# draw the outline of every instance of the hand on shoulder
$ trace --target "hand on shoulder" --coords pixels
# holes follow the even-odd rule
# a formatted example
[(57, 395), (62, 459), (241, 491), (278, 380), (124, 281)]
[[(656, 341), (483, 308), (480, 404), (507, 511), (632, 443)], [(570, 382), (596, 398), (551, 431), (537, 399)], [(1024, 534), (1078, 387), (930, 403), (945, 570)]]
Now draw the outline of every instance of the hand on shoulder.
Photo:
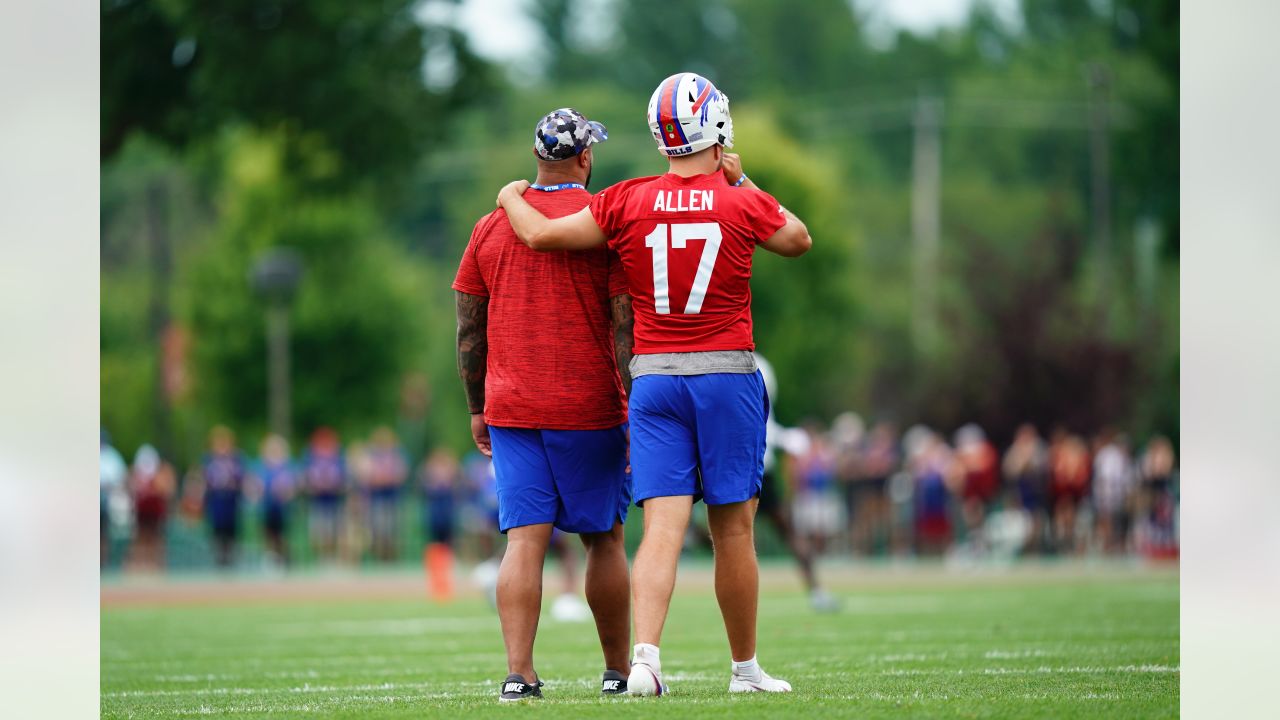
[(498, 207), (503, 207), (505, 201), (509, 200), (513, 196), (517, 197), (521, 196), (532, 184), (526, 180), (517, 180), (509, 183), (502, 188), (497, 197), (496, 203)]

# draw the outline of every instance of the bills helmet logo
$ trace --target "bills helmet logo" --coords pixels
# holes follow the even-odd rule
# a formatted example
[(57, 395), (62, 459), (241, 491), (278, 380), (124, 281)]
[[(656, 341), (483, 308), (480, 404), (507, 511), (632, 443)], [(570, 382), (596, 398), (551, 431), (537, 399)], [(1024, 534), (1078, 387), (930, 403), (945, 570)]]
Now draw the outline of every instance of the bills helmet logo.
[(669, 157), (687, 155), (717, 144), (730, 148), (733, 144), (732, 121), (729, 112), (728, 97), (717, 89), (711, 81), (694, 73), (678, 73), (667, 78), (655, 90), (649, 103), (648, 118), (651, 131), (660, 151)]

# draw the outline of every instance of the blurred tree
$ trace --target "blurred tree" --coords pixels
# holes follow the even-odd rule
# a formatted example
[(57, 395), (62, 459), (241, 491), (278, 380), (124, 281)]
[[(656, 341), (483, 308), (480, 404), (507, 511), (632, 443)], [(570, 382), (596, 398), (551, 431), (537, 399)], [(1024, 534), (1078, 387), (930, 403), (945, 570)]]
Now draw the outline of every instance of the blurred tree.
[(226, 134), (217, 147), (227, 166), (217, 196), (221, 220), (210, 241), (192, 261), (183, 285), (183, 308), (195, 342), (196, 394), (211, 419), (247, 429), (266, 429), (267, 376), (263, 303), (252, 290), (249, 270), (262, 252), (281, 245), (298, 251), (304, 270), (293, 308), (292, 345), (294, 427), (303, 434), (321, 425), (363, 430), (386, 418), (396, 405), (398, 388), (422, 344), (422, 325), (413, 321), (416, 297), (422, 286), (421, 274), (400, 256), (372, 205), (356, 196), (310, 196), (299, 193), (299, 182), (284, 172), (284, 142), (277, 136), (238, 132)]
[[(102, 4), (103, 289), (103, 374), (104, 417), (126, 438), (154, 441), (168, 433), (167, 404), (148, 412), (144, 392), (159, 399), (159, 339), (168, 318), (169, 276), (177, 277), (184, 309), (176, 320), (193, 324), (198, 395), (178, 410), (180, 425), (221, 419), (260, 427), (264, 385), (261, 313), (247, 286), (247, 272), (258, 252), (277, 245), (297, 246), (310, 266), (295, 317), (296, 415), (300, 428), (323, 419), (353, 425), (395, 409), (394, 387), (407, 363), (421, 361), (422, 338), (430, 325), (415, 320), (404, 300), (420, 290), (422, 267), (402, 261), (389, 229), (408, 203), (403, 181), (467, 105), (492, 101), (502, 80), (472, 53), (461, 30), (420, 21), (421, 2), (403, 1), (351, 4), (325, 0), (236, 0), (214, 4), (177, 0), (106, 0)], [(357, 355), (343, 357), (342, 347), (368, 346)], [(172, 154), (138, 142), (148, 139), (170, 147)], [(426, 0), (454, 6), (458, 0)]]
[[(571, 72), (578, 69), (577, 61), (582, 55), (570, 31), (575, 16), (581, 9), (581, 0), (529, 0), (524, 6), (526, 11), (541, 30), (545, 44), (545, 52), (548, 57), (554, 59), (557, 65)], [(578, 74), (570, 77), (575, 81), (584, 80), (584, 75)]]
[[(805, 2), (761, 2), (757, 0), (733, 0), (729, 6), (736, 21), (722, 23), (728, 28), (732, 47), (716, 48), (724, 53), (724, 60), (715, 65), (725, 79), (714, 78), (725, 87), (737, 89), (745, 97), (758, 93), (766, 93), (782, 102), (793, 99), (789, 106), (798, 114), (813, 101), (845, 96), (851, 88), (877, 81), (868, 76), (868, 54), (852, 4), (844, 0), (809, 0)], [(821, 96), (793, 101), (797, 94)]]
[[(998, 435), (1020, 419), (1071, 423), (1084, 432), (1108, 423), (1177, 435), (1178, 9), (1161, 0), (1025, 1), (1012, 16), (980, 1), (965, 24), (929, 33), (866, 37), (858, 5), (839, 0), (784, 3), (736, 0), (657, 6), (637, 0), (530, 0), (523, 6), (541, 30), (547, 73), (516, 68), (519, 87), (472, 53), (450, 16), (405, 0), (353, 5), (332, 0), (195, 3), (190, 0), (112, 0), (103, 4), (103, 415), (120, 438), (154, 438), (146, 410), (156, 389), (155, 340), (146, 329), (155, 294), (147, 188), (165, 185), (164, 225), (173, 241), (175, 318), (191, 328), (198, 393), (177, 410), (180, 425), (227, 419), (251, 431), (266, 425), (262, 315), (248, 287), (247, 270), (259, 251), (282, 244), (297, 248), (309, 267), (296, 310), (297, 427), (330, 421), (359, 432), (394, 412), (394, 392), (406, 368), (425, 369), (433, 390), (432, 433), (463, 450), (468, 443), (454, 371), (450, 282), (467, 235), (503, 181), (532, 174), (529, 143), (533, 121), (552, 108), (569, 104), (610, 125), (611, 140), (598, 151), (594, 188), (664, 170), (640, 113), (658, 80), (682, 69), (706, 73), (733, 98), (738, 145), (749, 174), (809, 222), (816, 248), (799, 262), (759, 255), (753, 285), (757, 343), (780, 374), (782, 415), (787, 422), (852, 409), (909, 423), (923, 418), (944, 429), (975, 419)], [(941, 346), (923, 353), (911, 342), (913, 108), (921, 95), (941, 100)], [(1101, 301), (1092, 255), (1091, 65), (1108, 74), (1112, 291)], [(600, 18), (589, 43), (579, 23)]]
[(180, 357), (172, 354), (165, 364), (157, 339), (180, 330), (171, 310), (174, 297), (172, 278), (196, 240), (212, 222), (206, 205), (198, 198), (195, 178), (179, 157), (160, 144), (139, 135), (126, 144), (116, 161), (105, 166), (102, 174), (101, 227), (102, 306), (100, 331), (102, 410), (103, 420), (127, 451), (147, 441), (156, 445), (171, 459), (183, 448), (180, 437), (188, 430), (175, 373), (181, 374)]
[(601, 59), (609, 77), (628, 90), (650, 94), (663, 78), (680, 71), (697, 72), (713, 79), (722, 88), (734, 87), (724, 76), (733, 69), (729, 58), (739, 57), (740, 39), (737, 18), (729, 8), (728, 0), (706, 0), (696, 3), (670, 3), (659, 6), (640, 0), (622, 0), (617, 7), (617, 26), (621, 30), (619, 42)]
[(781, 123), (777, 115), (745, 106), (734, 109), (736, 147), (742, 150), (744, 170), (757, 184), (804, 220), (815, 242), (812, 251), (799, 259), (785, 259), (760, 250), (755, 255), (752, 284), (752, 310), (757, 348), (778, 371), (779, 397), (777, 413), (793, 422), (810, 415), (832, 416), (851, 407), (864, 406), (866, 388), (857, 380), (867, 374), (859, 365), (857, 349), (860, 333), (860, 306), (854, 271), (859, 236), (842, 201), (845, 192), (836, 163), (823, 155), (820, 147), (804, 145), (800, 138), (780, 137), (773, 131)]
[(190, 134), (189, 119), (190, 88), (195, 47), (193, 40), (182, 38), (170, 13), (163, 11), (165, 3), (148, 0), (102, 0), (101, 49), (103, 60), (100, 80), (101, 92), (101, 156), (104, 161), (115, 156), (136, 129), (173, 144), (182, 144)]
[(1179, 3), (1160, 0), (1120, 0), (1113, 7), (1113, 29), (1118, 47), (1136, 54), (1151, 62), (1151, 71), (1144, 80), (1144, 91), (1134, 101), (1136, 116), (1133, 131), (1116, 147), (1117, 173), (1122, 183), (1135, 197), (1135, 214), (1150, 214), (1159, 220), (1165, 256), (1176, 258), (1179, 254)]
[[(1021, 23), (1009, 23), (978, 3), (966, 27), (923, 38), (903, 31), (874, 61), (876, 78), (896, 78), (902, 87), (853, 92), (847, 107), (816, 108), (830, 128), (844, 115), (848, 128), (876, 136), (868, 155), (845, 143), (836, 144), (855, 183), (855, 214), (869, 235), (859, 254), (859, 279), (871, 299), (864, 305), (866, 344), (877, 348), (863, 371), (870, 373), (874, 411), (912, 420), (923, 417), (944, 428), (974, 419), (1004, 433), (1021, 417), (1046, 423), (1066, 422), (1085, 432), (1113, 422), (1176, 433), (1176, 413), (1167, 411), (1171, 377), (1176, 378), (1176, 300), (1166, 295), (1157, 312), (1139, 316), (1132, 283), (1134, 226), (1177, 196), (1176, 81), (1176, 11), (1143, 3), (1024, 2)], [(904, 113), (886, 99), (924, 91), (943, 98), (943, 274), (939, 281), (944, 299), (946, 341), (930, 355), (912, 352), (902, 338), (910, 306), (902, 291), (909, 254), (904, 172), (912, 167)], [(1108, 185), (1113, 202), (1113, 250), (1105, 257), (1120, 292), (1098, 296), (1097, 263), (1090, 264), (1093, 168), (1090, 152), (1090, 65), (1104, 66), (1111, 79), (1109, 143), (1116, 153)], [(1140, 28), (1150, 33), (1151, 49), (1124, 35)], [(1176, 252), (1176, 227), (1160, 223)]]
[[(455, 104), (483, 100), (494, 79), (470, 52), (461, 32), (424, 28), (415, 13), (420, 3), (410, 0), (352, 4), (335, 0), (238, 0), (213, 4), (186, 0), (107, 0), (102, 5), (103, 57), (102, 156), (112, 158), (132, 132), (144, 132), (179, 147), (212, 134), (226, 124), (245, 123), (284, 134), (288, 162), (296, 144), (314, 137), (333, 150), (336, 167), (323, 178), (328, 185), (387, 183), (438, 142), (441, 121)], [(430, 43), (444, 45), (439, 61), (451, 64), (453, 82), (441, 92), (431, 93), (423, 82), (425, 65)]]

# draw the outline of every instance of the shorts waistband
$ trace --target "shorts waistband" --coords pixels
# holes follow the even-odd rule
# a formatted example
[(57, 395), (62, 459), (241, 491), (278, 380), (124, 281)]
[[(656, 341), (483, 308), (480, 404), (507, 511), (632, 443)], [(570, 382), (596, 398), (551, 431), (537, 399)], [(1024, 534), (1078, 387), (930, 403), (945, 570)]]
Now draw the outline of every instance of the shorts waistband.
[(750, 350), (718, 350), (714, 351), (646, 354), (633, 356), (629, 365), (630, 375), (634, 378), (646, 375), (697, 375), (719, 373), (750, 374), (759, 370), (754, 355)]

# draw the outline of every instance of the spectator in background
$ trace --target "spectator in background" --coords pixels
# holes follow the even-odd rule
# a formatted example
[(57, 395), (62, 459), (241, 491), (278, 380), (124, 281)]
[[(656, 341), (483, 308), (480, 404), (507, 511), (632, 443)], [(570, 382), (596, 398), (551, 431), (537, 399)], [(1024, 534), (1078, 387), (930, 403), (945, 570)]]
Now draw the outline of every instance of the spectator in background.
[(1077, 515), (1081, 502), (1088, 492), (1091, 470), (1091, 466), (1088, 448), (1081, 438), (1059, 429), (1055, 431), (1054, 438), (1049, 451), (1050, 475), (1050, 498), (1052, 509), (1052, 528), (1054, 545), (1056, 552), (1077, 552), (1082, 549), (1078, 543), (1075, 530)]
[(917, 448), (911, 461), (911, 468), (915, 481), (915, 531), (916, 553), (922, 555), (941, 555), (947, 550), (953, 538), (953, 531), (950, 513), (952, 492), (958, 491), (964, 479), (963, 472), (956, 472), (955, 462), (950, 449), (942, 438), (932, 431), (926, 431), (916, 444)]
[(432, 452), (419, 468), (418, 476), (424, 495), (424, 522), (427, 541), (423, 561), (432, 596), (439, 600), (449, 600), (453, 595), (454, 534), (455, 528), (457, 494), (461, 485), (461, 467), (455, 454), (447, 448), (441, 447)]
[(465, 527), (475, 540), (477, 558), (482, 561), (476, 569), (476, 580), (488, 591), (491, 577), (496, 593), (496, 581), (501, 555), (497, 542), (502, 536), (496, 531), (499, 525), (496, 477), (492, 462), (488, 457), (473, 449), (465, 455), (462, 462), (463, 494), (466, 499)]
[(218, 425), (211, 430), (209, 438), (209, 450), (203, 458), (201, 472), (204, 485), (204, 510), (213, 535), (216, 566), (228, 569), (234, 562), (239, 526), (239, 515), (245, 480), (247, 463), (242, 453), (237, 449), (235, 435), (228, 427)]
[(805, 429), (809, 439), (808, 448), (800, 455), (791, 457), (790, 477), (793, 487), (793, 521), (796, 532), (817, 555), (824, 552), (828, 539), (838, 532), (844, 521), (839, 503), (833, 495), (836, 457), (829, 441), (818, 422), (805, 423)]
[(1014, 441), (1004, 456), (1002, 465), (1004, 477), (1013, 498), (1012, 505), (1020, 508), (1028, 516), (1030, 523), (1030, 550), (1038, 552), (1042, 549), (1047, 515), (1046, 501), (1048, 490), (1048, 457), (1045, 445), (1034, 426), (1025, 422), (1016, 432)]
[(370, 470), (368, 455), (369, 443), (357, 440), (348, 444), (345, 451), (346, 471), (352, 490), (347, 496), (342, 511), (341, 532), (338, 539), (338, 557), (343, 564), (353, 565), (361, 563), (369, 543), (368, 518)]
[(308, 499), (308, 531), (313, 550), (321, 560), (331, 562), (336, 558), (343, 506), (347, 485), (345, 461), (337, 433), (329, 427), (321, 427), (312, 434), (309, 445), (303, 457), (303, 479)]
[[(758, 500), (757, 513), (772, 523), (795, 560), (810, 600), (811, 607), (818, 612), (833, 612), (839, 609), (839, 600), (821, 587), (814, 566), (814, 549), (802, 538), (798, 537), (792, 518), (791, 503), (784, 497), (779, 484), (782, 480), (777, 471), (777, 451), (781, 450), (794, 455), (803, 454), (809, 445), (808, 435), (802, 429), (785, 427), (776, 421), (774, 410), (778, 396), (777, 378), (771, 365), (758, 351), (755, 356), (769, 400), (769, 409), (766, 421), (766, 437), (763, 464), (763, 478)], [(710, 529), (704, 529), (702, 534), (709, 547), (711, 543)]]
[(851, 520), (856, 533), (863, 540), (860, 544), (869, 555), (880, 542), (888, 547), (891, 518), (891, 508), (888, 488), (890, 479), (899, 469), (901, 462), (894, 426), (885, 422), (878, 422), (864, 441), (860, 454), (858, 493), (856, 501), (857, 513)]
[(1126, 550), (1135, 481), (1135, 473), (1126, 437), (1111, 431), (1105, 431), (1100, 438), (1100, 446), (1094, 458), (1093, 471), (1093, 501), (1097, 538), (1104, 553), (1115, 554)]
[(126, 488), (127, 467), (121, 453), (112, 445), (110, 436), (105, 429), (100, 429), (100, 567), (106, 567), (111, 558), (111, 548), (114, 538), (128, 536), (130, 519), (129, 497)]
[(144, 444), (137, 450), (129, 479), (129, 491), (133, 499), (136, 522), (136, 535), (131, 551), (130, 565), (133, 569), (160, 571), (165, 567), (165, 531), (170, 502), (176, 490), (176, 481), (174, 468), (162, 459), (158, 451), (152, 445)]
[(1173, 446), (1167, 437), (1157, 435), (1149, 441), (1139, 464), (1140, 483), (1137, 542), (1139, 550), (1151, 556), (1168, 558), (1177, 556), (1179, 547), (1177, 514), (1178, 506), (1179, 481)]
[(268, 553), (279, 566), (286, 568), (291, 560), (286, 537), (289, 510), (298, 486), (297, 472), (291, 457), (288, 442), (277, 434), (268, 434), (260, 445), (260, 456), (255, 473), (257, 489), (260, 493), (263, 525)]
[(847, 548), (852, 549), (854, 544), (855, 519), (861, 499), (859, 489), (862, 445), (865, 433), (865, 425), (861, 417), (852, 411), (847, 411), (840, 414), (833, 420), (829, 435), (830, 445), (834, 458), (834, 483), (848, 522), (844, 523), (848, 537)]
[(955, 434), (955, 456), (963, 476), (960, 495), (962, 516), (967, 541), (977, 550), (982, 550), (985, 544), (982, 532), (987, 513), (1000, 488), (999, 455), (978, 425), (970, 423), (961, 427)]
[(400, 494), (409, 472), (405, 454), (395, 434), (390, 428), (384, 426), (375, 429), (365, 455), (366, 472), (363, 478), (367, 492), (373, 556), (379, 561), (390, 562), (396, 559), (396, 548)]

